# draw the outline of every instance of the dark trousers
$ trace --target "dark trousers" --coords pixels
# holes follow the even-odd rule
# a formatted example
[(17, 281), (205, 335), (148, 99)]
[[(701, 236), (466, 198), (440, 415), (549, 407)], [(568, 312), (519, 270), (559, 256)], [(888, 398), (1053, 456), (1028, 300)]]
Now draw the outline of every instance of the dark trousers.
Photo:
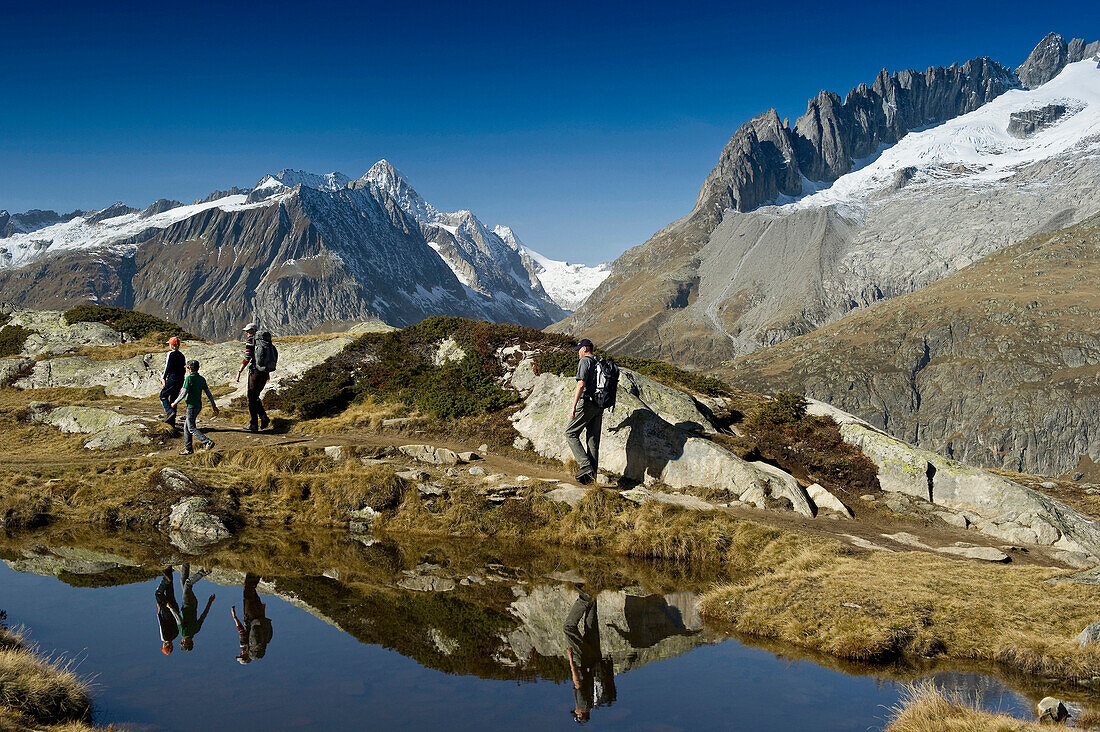
[(268, 382), (269, 373), (253, 368), (249, 368), (247, 396), (250, 418), (250, 429), (258, 429), (258, 422), (266, 425), (269, 421), (268, 417), (261, 400), (261, 392)]
[[(590, 400), (582, 398), (577, 405), (576, 415), (568, 424), (565, 431), (566, 440), (578, 465), (579, 474), (590, 474), (595, 476), (598, 470), (598, 462), (599, 448), (602, 425), (603, 410)], [(582, 443), (579, 437), (582, 431), (585, 432), (586, 442)]]
[(166, 417), (174, 421), (176, 414), (176, 410), (171, 405), (179, 395), (182, 388), (182, 382), (174, 380), (168, 380), (160, 393), (160, 398)]

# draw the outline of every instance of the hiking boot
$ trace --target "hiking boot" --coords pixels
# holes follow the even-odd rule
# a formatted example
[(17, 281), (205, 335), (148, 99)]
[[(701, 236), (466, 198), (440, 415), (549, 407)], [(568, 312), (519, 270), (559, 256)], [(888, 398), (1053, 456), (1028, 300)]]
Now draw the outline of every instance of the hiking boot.
[(185, 448), (180, 451), (179, 455), (191, 455), (193, 454), (193, 450), (188, 448)]
[(263, 417), (260, 423), (259, 430), (265, 430), (269, 427), (270, 423), (270, 419), (266, 417)]
[(583, 473), (579, 473), (574, 476), (576, 482), (582, 485), (589, 485), (593, 483), (594, 479), (592, 474), (588, 472)]
[(212, 450), (215, 446), (215, 442), (211, 440), (202, 446), (203, 451), (207, 451)]
[(245, 430), (245, 431), (250, 433), (254, 433), (258, 432), (258, 428), (254, 425), (249, 425)]

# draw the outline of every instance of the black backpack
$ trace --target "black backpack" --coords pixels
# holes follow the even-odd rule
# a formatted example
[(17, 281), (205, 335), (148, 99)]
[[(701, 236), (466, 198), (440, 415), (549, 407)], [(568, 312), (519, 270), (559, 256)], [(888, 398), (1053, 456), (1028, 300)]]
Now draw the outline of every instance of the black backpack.
[(271, 372), (275, 370), (277, 365), (278, 353), (271, 339), (271, 334), (267, 331), (262, 331), (256, 337), (254, 348), (254, 364), (257, 370), (264, 372)]
[(616, 401), (618, 383), (620, 371), (613, 359), (595, 356), (595, 386), (593, 394), (593, 402), (602, 409), (614, 409)]

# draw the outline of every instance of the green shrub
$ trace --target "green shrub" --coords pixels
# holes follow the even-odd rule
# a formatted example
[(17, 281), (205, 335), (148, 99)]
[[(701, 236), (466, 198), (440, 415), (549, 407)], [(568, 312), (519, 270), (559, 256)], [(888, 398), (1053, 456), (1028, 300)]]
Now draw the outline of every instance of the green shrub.
[(795, 424), (801, 421), (806, 414), (807, 402), (803, 396), (791, 393), (781, 392), (775, 396), (773, 400), (763, 403), (751, 419), (755, 424), (764, 425)]
[(27, 339), (34, 331), (22, 327), (18, 325), (6, 325), (0, 329), (0, 357), (8, 357), (17, 355), (22, 352), (25, 343)]
[[(597, 351), (598, 355), (613, 358), (617, 365), (634, 371), (673, 388), (680, 388), (711, 396), (729, 396), (732, 392), (729, 386), (720, 380), (680, 368), (659, 360), (625, 356), (617, 357), (602, 351)], [(575, 351), (559, 349), (539, 353), (535, 359), (536, 373), (549, 373), (570, 377), (576, 373), (578, 359)]]
[(149, 314), (117, 307), (101, 305), (81, 305), (70, 309), (64, 313), (64, 320), (70, 324), (81, 322), (96, 322), (108, 324), (116, 330), (127, 333), (136, 340), (148, 336), (169, 337), (174, 336), (184, 339), (196, 339), (196, 337), (185, 330), (180, 326)]

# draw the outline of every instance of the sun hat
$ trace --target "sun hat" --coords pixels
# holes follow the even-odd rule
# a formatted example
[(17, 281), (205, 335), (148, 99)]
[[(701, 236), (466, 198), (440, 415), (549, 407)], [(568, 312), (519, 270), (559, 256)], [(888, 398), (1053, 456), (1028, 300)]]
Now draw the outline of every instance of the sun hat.
[(245, 326), (242, 330), (247, 332), (248, 331), (249, 331), (257, 330), (257, 324), (254, 322), (250, 322), (249, 324)]

